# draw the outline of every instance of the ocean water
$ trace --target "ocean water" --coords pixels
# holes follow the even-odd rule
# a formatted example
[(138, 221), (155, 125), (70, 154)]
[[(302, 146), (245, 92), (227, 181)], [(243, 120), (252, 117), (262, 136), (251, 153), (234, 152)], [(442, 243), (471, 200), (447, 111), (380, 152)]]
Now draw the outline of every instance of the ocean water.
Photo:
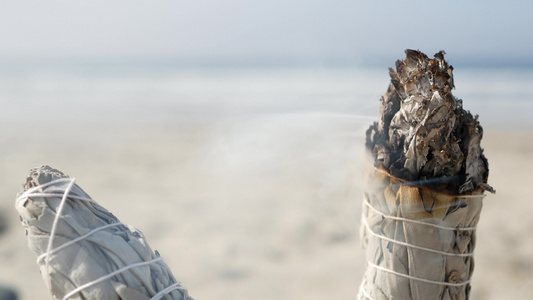
[[(54, 64), (10, 64), (0, 67), (0, 122), (25, 122), (29, 120), (84, 122), (113, 120), (137, 122), (170, 121), (186, 117), (206, 116), (212, 118), (228, 116), (291, 114), (309, 113), (370, 118), (377, 120), (379, 113), (379, 100), (389, 84), (388, 70), (351, 67), (342, 68), (226, 67), (188, 67), (156, 65)], [(530, 90), (533, 79), (533, 69), (469, 69), (455, 69), (455, 96), (463, 99), (465, 108), (480, 116), (480, 123), (491, 126), (532, 126), (533, 101)]]

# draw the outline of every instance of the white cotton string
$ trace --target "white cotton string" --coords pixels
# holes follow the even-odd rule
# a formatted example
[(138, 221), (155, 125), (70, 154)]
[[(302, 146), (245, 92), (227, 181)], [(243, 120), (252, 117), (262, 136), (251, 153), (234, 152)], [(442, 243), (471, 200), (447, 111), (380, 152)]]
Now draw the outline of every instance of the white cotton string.
[[(17, 198), (15, 206), (19, 206), (20, 201), (30, 198), (62, 197), (61, 201), (56, 213), (52, 226), (46, 252), (38, 257), (37, 263), (40, 263), (44, 258), (45, 262), (46, 283), (51, 290), (51, 279), (49, 276), (49, 264), (51, 255), (65, 248), (85, 239), (91, 235), (101, 230), (116, 226), (125, 225), (120, 222), (108, 224), (93, 229), (86, 233), (55, 248), (52, 248), (57, 226), (65, 203), (68, 198), (84, 201), (95, 202), (91, 198), (74, 195), (68, 195), (75, 183), (75, 178), (61, 178), (27, 190)], [(111, 273), (78, 287), (63, 297), (64, 300), (69, 298), (85, 289), (108, 279), (114, 276), (132, 268), (143, 266), (155, 263), (164, 260), (160, 257), (147, 261), (132, 264), (119, 269)], [(175, 290), (185, 290), (178, 281), (159, 292), (151, 299), (156, 300), (160, 299), (164, 296)], [(44, 192), (44, 188), (63, 182), (70, 182), (63, 193), (48, 193)], [(42, 192), (36, 192), (40, 189)]]
[[(459, 254), (442, 251), (416, 245), (411, 244), (393, 239), (385, 236), (373, 231), (367, 221), (367, 214), (363, 214), (362, 223), (368, 233), (377, 238), (383, 240), (407, 247), (448, 256), (463, 257), (470, 257), (474, 255), (473, 252)], [(381, 215), (383, 219), (387, 219), (422, 225), (450, 231), (468, 231), (475, 230), (477, 226), (465, 227), (452, 227), (439, 225), (416, 220), (409, 219), (388, 215), (380, 211), (369, 203), (368, 199), (365, 197), (362, 205), (367, 207), (367, 213), (369, 209), (375, 213)], [(471, 279), (458, 283), (437, 281), (413, 276), (397, 272), (375, 264), (368, 260), (367, 261), (368, 265), (378, 270), (382, 271), (402, 277), (423, 282), (444, 286), (461, 287), (469, 284)], [(469, 195), (465, 197), (461, 195), (461, 198), (471, 198), (482, 199), (485, 195)], [(360, 289), (364, 296), (371, 300), (373, 299), (368, 293), (364, 287)]]
[[(381, 214), (383, 218), (388, 219), (399, 221), (428, 226), (445, 230), (456, 231), (467, 231), (474, 230), (478, 227), (474, 226), (470, 227), (451, 227), (435, 224), (405, 218), (388, 215), (380, 211), (370, 204), (367, 198), (365, 197), (363, 204), (370, 208), (371, 209), (378, 214)], [(481, 199), (483, 197), (477, 197), (477, 198)]]
[(368, 265), (376, 269), (402, 277), (427, 283), (434, 284), (442, 286), (461, 287), (469, 284), (471, 281), (470, 279), (466, 280), (465, 281), (456, 283), (452, 282), (447, 282), (431, 280), (423, 278), (413, 276), (397, 272), (380, 266), (374, 264), (368, 261), (367, 260)]
[(77, 243), (78, 242), (85, 239), (91, 235), (101, 230), (112, 227), (117, 226), (124, 225), (123, 223), (117, 222), (118, 223), (113, 223), (102, 226), (94, 229), (85, 234), (63, 244), (53, 249), (48, 252), (43, 254), (38, 257), (37, 262), (38, 263), (46, 257), (55, 253), (67, 247)]
[[(33, 194), (33, 192), (58, 183), (65, 182), (70, 182), (72, 178), (59, 178), (61, 179), (54, 180), (44, 184), (31, 188), (27, 190), (17, 198), (15, 205), (16, 206), (18, 206), (19, 202), (28, 198), (31, 196), (39, 197), (39, 194)], [(62, 197), (64, 195), (62, 194), (58, 194), (58, 197)]]
[(160, 257), (148, 261), (142, 262), (132, 264), (119, 269), (95, 280), (80, 286), (64, 296), (62, 299), (65, 300), (69, 298), (83, 290), (89, 287), (99, 283), (113, 277), (114, 276), (132, 268), (148, 265), (162, 260), (164, 260)]
[(388, 241), (397, 244), (407, 247), (435, 253), (448, 256), (463, 257), (469, 257), (474, 255), (473, 252), (472, 252), (461, 254), (452, 253), (433, 249), (415, 245), (393, 239), (377, 233), (371, 230), (371, 229), (366, 219), (367, 218), (362, 218), (362, 222), (365, 226), (368, 232), (372, 235), (382, 240)]
[(53, 240), (59, 220), (60, 215), (70, 191), (74, 185), (75, 181), (75, 178), (72, 179), (65, 190), (64, 194), (57, 211), (56, 210), (56, 215), (53, 222), (50, 235), (48, 242), (47, 249), (45, 257), (45, 265), (46, 281), (50, 290), (52, 288), (51, 279), (49, 275), (50, 252), (52, 249)]
[(365, 297), (369, 299), (370, 300), (374, 300), (368, 293), (366, 290), (367, 289), (363, 286), (361, 286), (360, 289)]
[[(32, 193), (30, 194), (26, 194), (25, 193), (24, 198), (34, 198), (39, 197), (43, 198), (48, 197), (61, 197), (65, 194), (61, 193)], [(93, 202), (95, 201), (89, 198), (75, 195), (69, 195), (68, 197), (72, 199), (80, 200), (85, 201)]]
[(186, 291), (186, 289), (181, 286), (179, 282), (177, 282), (164, 289), (152, 297), (151, 300), (158, 300), (162, 298), (164, 296), (175, 290), (182, 290)]

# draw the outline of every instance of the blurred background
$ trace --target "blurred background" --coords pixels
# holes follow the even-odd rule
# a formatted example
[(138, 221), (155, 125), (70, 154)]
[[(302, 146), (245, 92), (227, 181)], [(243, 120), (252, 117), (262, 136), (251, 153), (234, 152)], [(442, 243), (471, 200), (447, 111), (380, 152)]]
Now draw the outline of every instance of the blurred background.
[(489, 182), (499, 192), (486, 198), (479, 231), (471, 299), (530, 299), (533, 294), (533, 223), (528, 213), (533, 207), (527, 186), (532, 181), (533, 107), (530, 88), (533, 81), (533, 4), (527, 1), (451, 1), (443, 2), (413, 1), (236, 1), (61, 1), (3, 3), (0, 14), (0, 285), (16, 290), (20, 299), (46, 298), (47, 292), (12, 204), (30, 168), (46, 163), (71, 175), (97, 201), (125, 222), (141, 229), (173, 270), (174, 274), (197, 300), (219, 297), (234, 299), (354, 299), (366, 266), (358, 238), (362, 192), (360, 176), (364, 160), (364, 130), (379, 117), (379, 100), (389, 84), (388, 68), (404, 57), (404, 49), (419, 49), (430, 56), (442, 49), (455, 69), (455, 96), (464, 100), (464, 107), (477, 115), (485, 130), (483, 145), (491, 167)]

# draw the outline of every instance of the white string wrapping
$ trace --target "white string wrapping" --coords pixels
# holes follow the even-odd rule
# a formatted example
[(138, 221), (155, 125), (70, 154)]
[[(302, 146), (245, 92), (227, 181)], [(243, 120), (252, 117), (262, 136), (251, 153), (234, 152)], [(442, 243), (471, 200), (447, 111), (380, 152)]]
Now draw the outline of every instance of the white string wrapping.
[[(55, 213), (44, 253), (38, 254), (40, 247), (32, 244), (33, 235), (27, 233), (30, 244), (30, 248), (36, 252), (38, 265), (44, 263), (44, 268), (41, 272), (44, 280), (54, 299), (61, 299), (65, 300), (73, 297), (77, 294), (84, 292), (83, 299), (98, 299), (102, 298), (109, 299), (115, 298), (142, 299), (151, 299), (155, 300), (163, 298), (192, 300), (187, 291), (180, 283), (175, 280), (162, 258), (157, 255), (153, 258), (135, 262), (131, 261), (113, 271), (85, 283), (78, 283), (69, 291), (63, 288), (57, 288), (62, 285), (57, 282), (56, 270), (51, 265), (52, 260), (56, 265), (58, 260), (66, 258), (68, 262), (75, 258), (69, 258), (67, 251), (63, 256), (62, 251), (66, 251), (74, 246), (86, 241), (91, 245), (95, 243), (87, 240), (92, 236), (106, 230), (113, 229), (121, 236), (128, 235), (128, 239), (141, 238), (141, 244), (136, 244), (136, 248), (144, 244), (147, 250), (154, 255), (144, 240), (144, 235), (137, 230), (131, 232), (131, 228), (119, 221), (83, 192), (75, 183), (75, 178), (59, 178), (28, 189), (17, 198), (16, 206), (21, 214), (21, 218), (28, 231), (42, 234), (43, 228), (42, 222), (45, 214), (38, 216), (34, 221), (35, 210), (49, 211), (48, 207), (43, 208), (45, 203), (51, 199), (61, 199)], [(65, 219), (78, 217), (71, 214), (67, 216), (62, 213), (68, 201), (79, 201), (84, 202), (88, 205), (96, 207), (96, 213), (110, 219), (111, 223), (102, 225), (67, 241), (64, 241), (64, 233), (61, 238), (63, 242), (54, 247), (60, 223), (65, 226)], [(170, 282), (167, 286), (155, 287), (147, 287), (155, 293), (151, 297), (137, 289), (128, 287), (128, 283), (117, 282), (117, 276), (129, 270), (138, 269), (142, 273), (133, 273), (135, 279), (146, 272), (138, 268), (154, 265), (155, 269), (150, 273), (157, 278), (138, 279), (146, 286), (146, 282), (156, 282), (156, 286), (162, 284), (161, 280)], [(102, 291), (86, 291), (90, 288), (107, 281), (114, 277), (114, 282), (109, 283), (117, 290), (115, 295), (102, 294)], [(43, 175), (40, 173), (53, 173), (52, 179), (64, 174), (43, 165), (41, 172), (33, 173), (34, 177)], [(77, 272), (77, 265), (72, 265), (72, 272)], [(77, 278), (67, 278), (67, 281), (75, 282)], [(115, 251), (109, 255), (116, 255), (121, 250)], [(75, 186), (77, 193), (70, 193)], [(36, 180), (30, 176), (27, 181)], [(79, 218), (89, 217), (85, 214)], [(158, 277), (168, 274), (162, 279)], [(172, 292), (180, 291), (179, 295)], [(116, 260), (110, 262), (116, 265)], [(127, 262), (127, 258), (122, 259)], [(90, 269), (86, 269), (89, 274)], [(73, 203), (68, 205), (77, 205)]]
[[(463, 257), (469, 257), (473, 256), (473, 252), (463, 253), (452, 253), (433, 249), (412, 244), (396, 240), (377, 233), (372, 230), (369, 225), (366, 218), (362, 218), (362, 223), (368, 232), (379, 239), (387, 241), (408, 247), (448, 256)], [(440, 226), (438, 225), (420, 221), (386, 215), (379, 212), (377, 209), (370, 205), (367, 200), (364, 200), (364, 205), (376, 212), (381, 214), (384, 219), (389, 219), (399, 221), (412, 223), (416, 224), (448, 230), (475, 230), (476, 227), (458, 228), (457, 229), (445, 226)]]
[[(395, 262), (389, 260), (397, 255), (403, 256), (395, 252), (401, 251), (423, 253), (430, 253), (446, 258), (441, 261), (453, 266), (462, 265), (453, 262), (474, 258), (473, 247), (468, 246), (461, 251), (454, 247), (441, 249), (413, 243), (408, 237), (416, 234), (433, 232), (440, 235), (447, 236), (474, 235), (477, 223), (476, 211), (481, 210), (481, 200), (486, 196), (481, 194), (473, 195), (463, 195), (455, 197), (456, 201), (463, 200), (468, 202), (474, 213), (467, 214), (465, 208), (458, 208), (459, 212), (450, 216), (450, 220), (441, 221), (409, 218), (381, 211), (372, 204), (383, 205), (384, 198), (379, 197), (379, 190), (364, 196), (361, 224), (363, 245), (366, 249), (367, 271), (359, 289), (358, 299), (421, 299), (413, 289), (413, 282), (439, 287), (438, 294), (447, 299), (444, 293), (449, 294), (465, 295), (458, 290), (469, 286), (471, 282), (469, 273), (458, 273), (454, 270), (450, 270), (455, 276), (447, 275), (440, 280), (436, 280), (417, 274), (409, 274), (412, 266), (421, 263), (430, 265), (432, 261), (410, 261), (417, 258), (409, 255), (403, 257), (407, 260), (409, 267), (398, 267), (399, 258), (394, 258)], [(392, 231), (398, 233), (400, 240), (391, 236), (391, 228), (399, 228)], [(391, 248), (390, 243), (413, 250), (403, 250), (399, 248)], [(422, 206), (417, 209), (413, 207), (404, 209), (408, 210), (417, 211), (425, 208)], [(417, 232), (404, 231), (410, 228), (416, 228)], [(388, 226), (388, 231), (383, 232), (384, 226)], [(394, 281), (393, 277), (405, 279)], [(427, 238), (434, 239), (439, 237), (426, 236)], [(385, 252), (393, 252), (384, 257)], [(380, 272), (389, 275), (379, 275)], [(446, 263), (448, 259), (451, 263)], [(408, 226), (404, 224), (413, 224)]]
[[(404, 246), (430, 252), (448, 256), (461, 257), (470, 257), (474, 255), (474, 252), (464, 253), (454, 253), (446, 252), (403, 242), (392, 239), (374, 232), (370, 227), (365, 217), (363, 217), (362, 222), (368, 233), (379, 239), (392, 242)], [(466, 227), (462, 228), (456, 228), (438, 225), (420, 221), (387, 215), (381, 212), (374, 207), (365, 199), (363, 202), (363, 207), (367, 207), (377, 213), (382, 215), (382, 218), (417, 224), (422, 224), (426, 226), (453, 231), (456, 230), (460, 231), (475, 230), (477, 226)], [(381, 267), (367, 260), (367, 264), (372, 267), (395, 275), (411, 279), (444, 286), (463, 286), (469, 284), (470, 280), (459, 283), (440, 281), (436, 281), (408, 275), (397, 272), (396, 271)]]

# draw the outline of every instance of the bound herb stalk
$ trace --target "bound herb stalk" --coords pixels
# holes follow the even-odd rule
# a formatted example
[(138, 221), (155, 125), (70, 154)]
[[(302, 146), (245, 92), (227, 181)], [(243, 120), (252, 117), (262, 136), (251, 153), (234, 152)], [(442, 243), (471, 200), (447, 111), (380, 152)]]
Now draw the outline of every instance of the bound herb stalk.
[(152, 250), (143, 234), (138, 230), (122, 223), (111, 213), (88, 196), (83, 189), (76, 184), (74, 180), (61, 172), (48, 166), (32, 169), (25, 182), (23, 190), (17, 198), (16, 205), (21, 221), (25, 228), (30, 250), (38, 257), (37, 261), (43, 278), (53, 299), (133, 299), (146, 300), (169, 299), (192, 300), (187, 291), (174, 277), (170, 269), (157, 252)]
[(463, 109), (461, 100), (453, 96), (451, 91), (454, 87), (453, 68), (445, 60), (443, 50), (430, 59), (420, 51), (406, 50), (406, 58), (396, 62), (396, 70), (390, 69), (391, 82), (385, 95), (381, 98), (380, 119), (367, 130), (366, 145), (372, 162), (365, 172), (365, 189), (362, 216), (361, 237), (368, 264), (359, 292), (358, 299), (469, 299), (470, 281), (474, 267), (473, 252), (475, 244), (475, 230), (481, 211), (484, 191), (495, 192), (487, 183), (488, 175), (488, 163), (480, 146), (483, 131), (478, 121), (478, 117)]

